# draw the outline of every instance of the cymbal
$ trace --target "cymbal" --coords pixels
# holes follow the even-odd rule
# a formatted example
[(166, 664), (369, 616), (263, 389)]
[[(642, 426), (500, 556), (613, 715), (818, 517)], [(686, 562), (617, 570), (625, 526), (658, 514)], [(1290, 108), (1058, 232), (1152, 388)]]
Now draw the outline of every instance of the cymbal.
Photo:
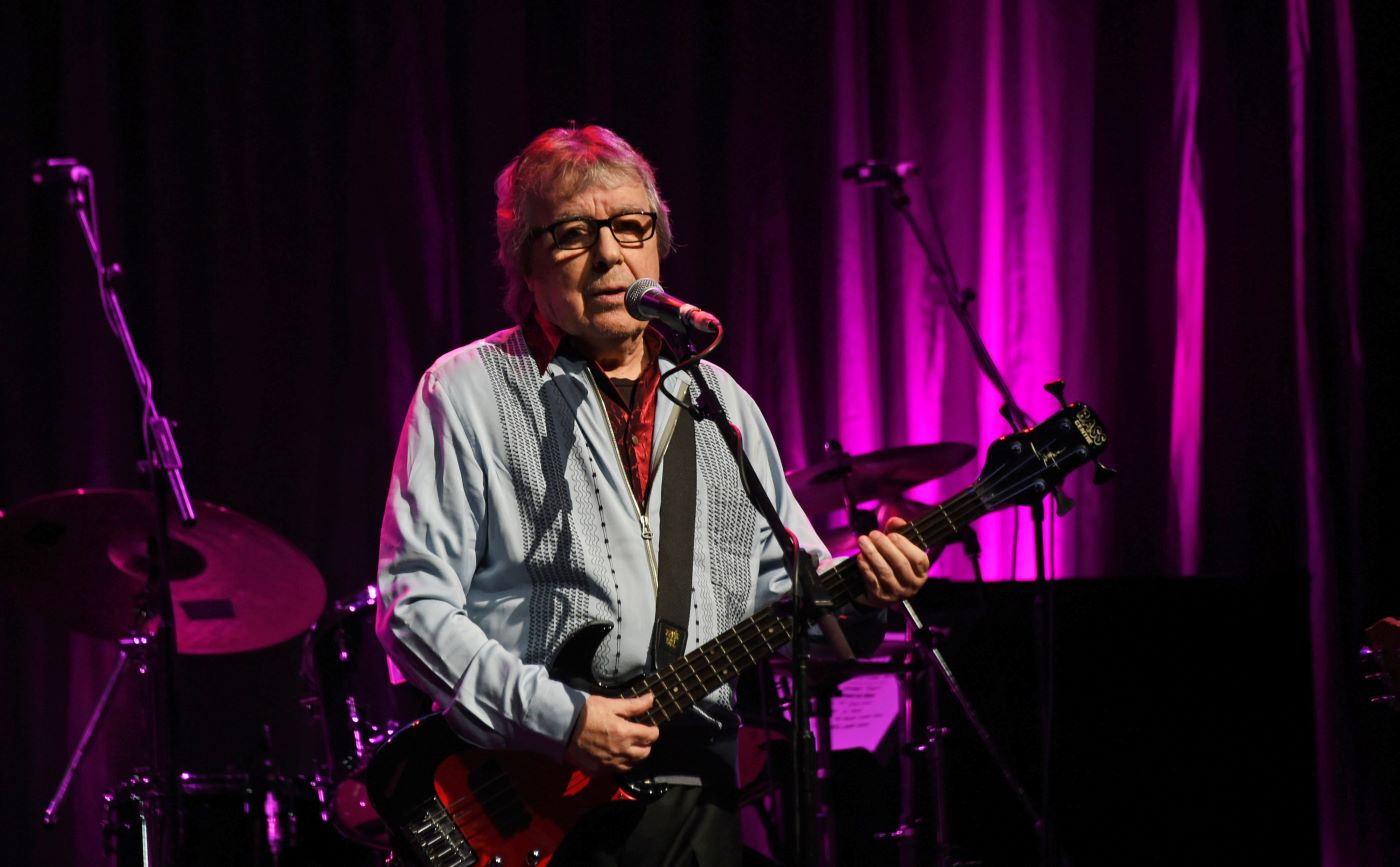
[[(132, 630), (149, 566), (148, 541), (155, 523), (155, 500), (149, 492), (117, 489), (78, 489), (39, 496), (4, 512), (0, 525), (0, 587), (26, 605), (76, 631), (106, 639), (122, 638)], [(284, 538), (250, 518), (211, 503), (198, 502), (198, 526), (185, 528), (174, 514), (169, 515), (171, 590), (178, 652), (186, 654), (220, 654), (242, 652), (276, 644), (303, 632), (320, 614), (327, 598), (323, 579), (309, 558)]]
[(826, 459), (787, 474), (789, 485), (807, 513), (831, 512), (844, 507), (845, 487), (842, 479), (849, 479), (851, 491), (857, 503), (875, 499), (892, 500), (905, 490), (952, 472), (972, 460), (977, 453), (972, 444), (945, 442), (887, 448), (860, 455), (842, 455)]

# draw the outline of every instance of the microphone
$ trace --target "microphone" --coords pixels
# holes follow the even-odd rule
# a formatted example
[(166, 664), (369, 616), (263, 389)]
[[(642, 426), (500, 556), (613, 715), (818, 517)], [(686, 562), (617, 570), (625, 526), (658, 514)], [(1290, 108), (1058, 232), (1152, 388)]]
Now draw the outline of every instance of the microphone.
[(844, 167), (840, 172), (841, 179), (852, 180), (858, 185), (899, 185), (905, 178), (919, 173), (920, 167), (912, 161), (903, 161), (893, 164), (877, 160), (866, 160)]
[(636, 319), (644, 321), (658, 319), (678, 331), (692, 330), (708, 333), (717, 333), (721, 325), (717, 318), (692, 304), (686, 303), (664, 292), (658, 282), (649, 278), (642, 278), (632, 283), (625, 292), (624, 303), (629, 314)]
[(46, 183), (79, 184), (91, 176), (90, 170), (73, 158), (50, 158), (34, 160), (31, 165), (31, 179), (34, 184), (41, 185)]

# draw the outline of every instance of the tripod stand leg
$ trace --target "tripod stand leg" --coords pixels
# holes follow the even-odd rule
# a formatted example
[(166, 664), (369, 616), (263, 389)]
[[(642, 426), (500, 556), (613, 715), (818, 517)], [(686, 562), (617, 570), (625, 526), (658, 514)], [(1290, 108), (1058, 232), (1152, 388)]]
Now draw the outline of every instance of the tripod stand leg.
[[(944, 632), (935, 626), (926, 627), (910, 603), (906, 599), (904, 609), (916, 639), (916, 645), (926, 661), (926, 666), (936, 670), (1001, 774), (1004, 780), (1025, 812), (1037, 837), (1044, 840), (1045, 822), (998, 748), (989, 731), (982, 723), (968, 699), (961, 689), (950, 667), (937, 644), (938, 636)], [(934, 784), (941, 790), (943, 782), (938, 779)], [(946, 837), (946, 826), (941, 833)], [(940, 755), (938, 769), (942, 767)]]
[(129, 659), (127, 651), (123, 648), (119, 652), (118, 658), (95, 707), (90, 715), (85, 728), (71, 756), (63, 776), (53, 797), (46, 807), (43, 816), (43, 825), (50, 826), (57, 824), (57, 814), (77, 771), (109, 705), (111, 697), (125, 670)]

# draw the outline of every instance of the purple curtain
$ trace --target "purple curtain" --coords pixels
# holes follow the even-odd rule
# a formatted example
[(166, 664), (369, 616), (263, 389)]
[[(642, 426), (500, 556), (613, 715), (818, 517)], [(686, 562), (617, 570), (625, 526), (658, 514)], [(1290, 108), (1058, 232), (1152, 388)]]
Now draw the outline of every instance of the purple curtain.
[[(1018, 400), (1037, 419), (1056, 408), (1040, 385), (1058, 377), (1104, 417), (1119, 482), (1095, 489), (1081, 472), (1066, 484), (1078, 508), (1050, 525), (1055, 576), (1244, 575), (1260, 582), (1304, 567), (1311, 575), (1316, 719), (1280, 723), (1317, 727), (1320, 849), (1324, 864), (1380, 864), (1396, 849), (1383, 776), (1365, 760), (1374, 729), (1359, 707), (1352, 651), (1366, 622), (1400, 610), (1398, 595), (1377, 582), (1381, 544), (1366, 533), (1381, 457), (1377, 338), (1387, 265), (1367, 257), (1382, 232), (1367, 178), (1393, 176), (1377, 107), (1395, 93), (1384, 46), (1395, 21), (1342, 0), (1149, 4), (1093, 2), (833, 3), (200, 5), (26, 4), (0, 11), (0, 193), (0, 363), (0, 510), (47, 491), (83, 486), (135, 486), (139, 434), (128, 374), (104, 323), (72, 219), (23, 170), (34, 157), (75, 154), (97, 172), (107, 252), (127, 268), (126, 309), (164, 411), (177, 419), (192, 494), (260, 519), (310, 553), (337, 599), (370, 581), (386, 475), (407, 398), (419, 372), (439, 354), (505, 324), (494, 257), (491, 183), (497, 170), (539, 129), (573, 120), (611, 125), (652, 159), (676, 216), (679, 249), (664, 265), (667, 286), (722, 316), (730, 336), (717, 356), (764, 405), (790, 468), (816, 461), (829, 437), (853, 452), (945, 439), (984, 445), (1008, 429), (935, 280), (884, 193), (841, 183), (838, 168), (866, 157), (917, 161), (912, 211), (925, 227), (937, 220), (978, 326)], [(140, 752), (141, 689), (125, 689), (53, 835), (31, 828), (115, 654), (11, 606), (3, 613), (5, 742), (12, 750), (0, 810), (19, 843), (18, 863), (100, 863), (100, 795)], [(297, 714), (296, 641), (246, 655), (182, 660), (183, 745), (208, 768), (244, 760), (269, 722), (280, 763), (300, 772), (316, 736)], [(978, 524), (990, 580), (1033, 576), (1030, 525), (1017, 509)], [(963, 488), (977, 473), (973, 465), (913, 492), (931, 502)], [(937, 569), (961, 580), (969, 568), (951, 551)]]

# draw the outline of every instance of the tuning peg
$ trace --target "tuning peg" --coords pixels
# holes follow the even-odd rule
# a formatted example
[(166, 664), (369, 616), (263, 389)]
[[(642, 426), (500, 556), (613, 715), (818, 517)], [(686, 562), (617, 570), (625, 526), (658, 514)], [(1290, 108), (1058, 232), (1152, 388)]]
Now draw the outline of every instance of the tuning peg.
[(1094, 485), (1102, 485), (1115, 479), (1119, 472), (1108, 467), (1100, 461), (1095, 460), (1096, 468), (1092, 480)]
[(1056, 515), (1062, 517), (1072, 510), (1075, 504), (1073, 500), (1059, 488), (1052, 489), (1052, 495), (1056, 503)]
[(1064, 380), (1055, 380), (1045, 384), (1044, 388), (1049, 393), (1058, 401), (1062, 408), (1068, 408), (1068, 403), (1065, 397), (1065, 390), (1066, 386)]
[(1005, 419), (1014, 432), (1020, 430), (1010, 404), (1003, 403), (997, 412)]

